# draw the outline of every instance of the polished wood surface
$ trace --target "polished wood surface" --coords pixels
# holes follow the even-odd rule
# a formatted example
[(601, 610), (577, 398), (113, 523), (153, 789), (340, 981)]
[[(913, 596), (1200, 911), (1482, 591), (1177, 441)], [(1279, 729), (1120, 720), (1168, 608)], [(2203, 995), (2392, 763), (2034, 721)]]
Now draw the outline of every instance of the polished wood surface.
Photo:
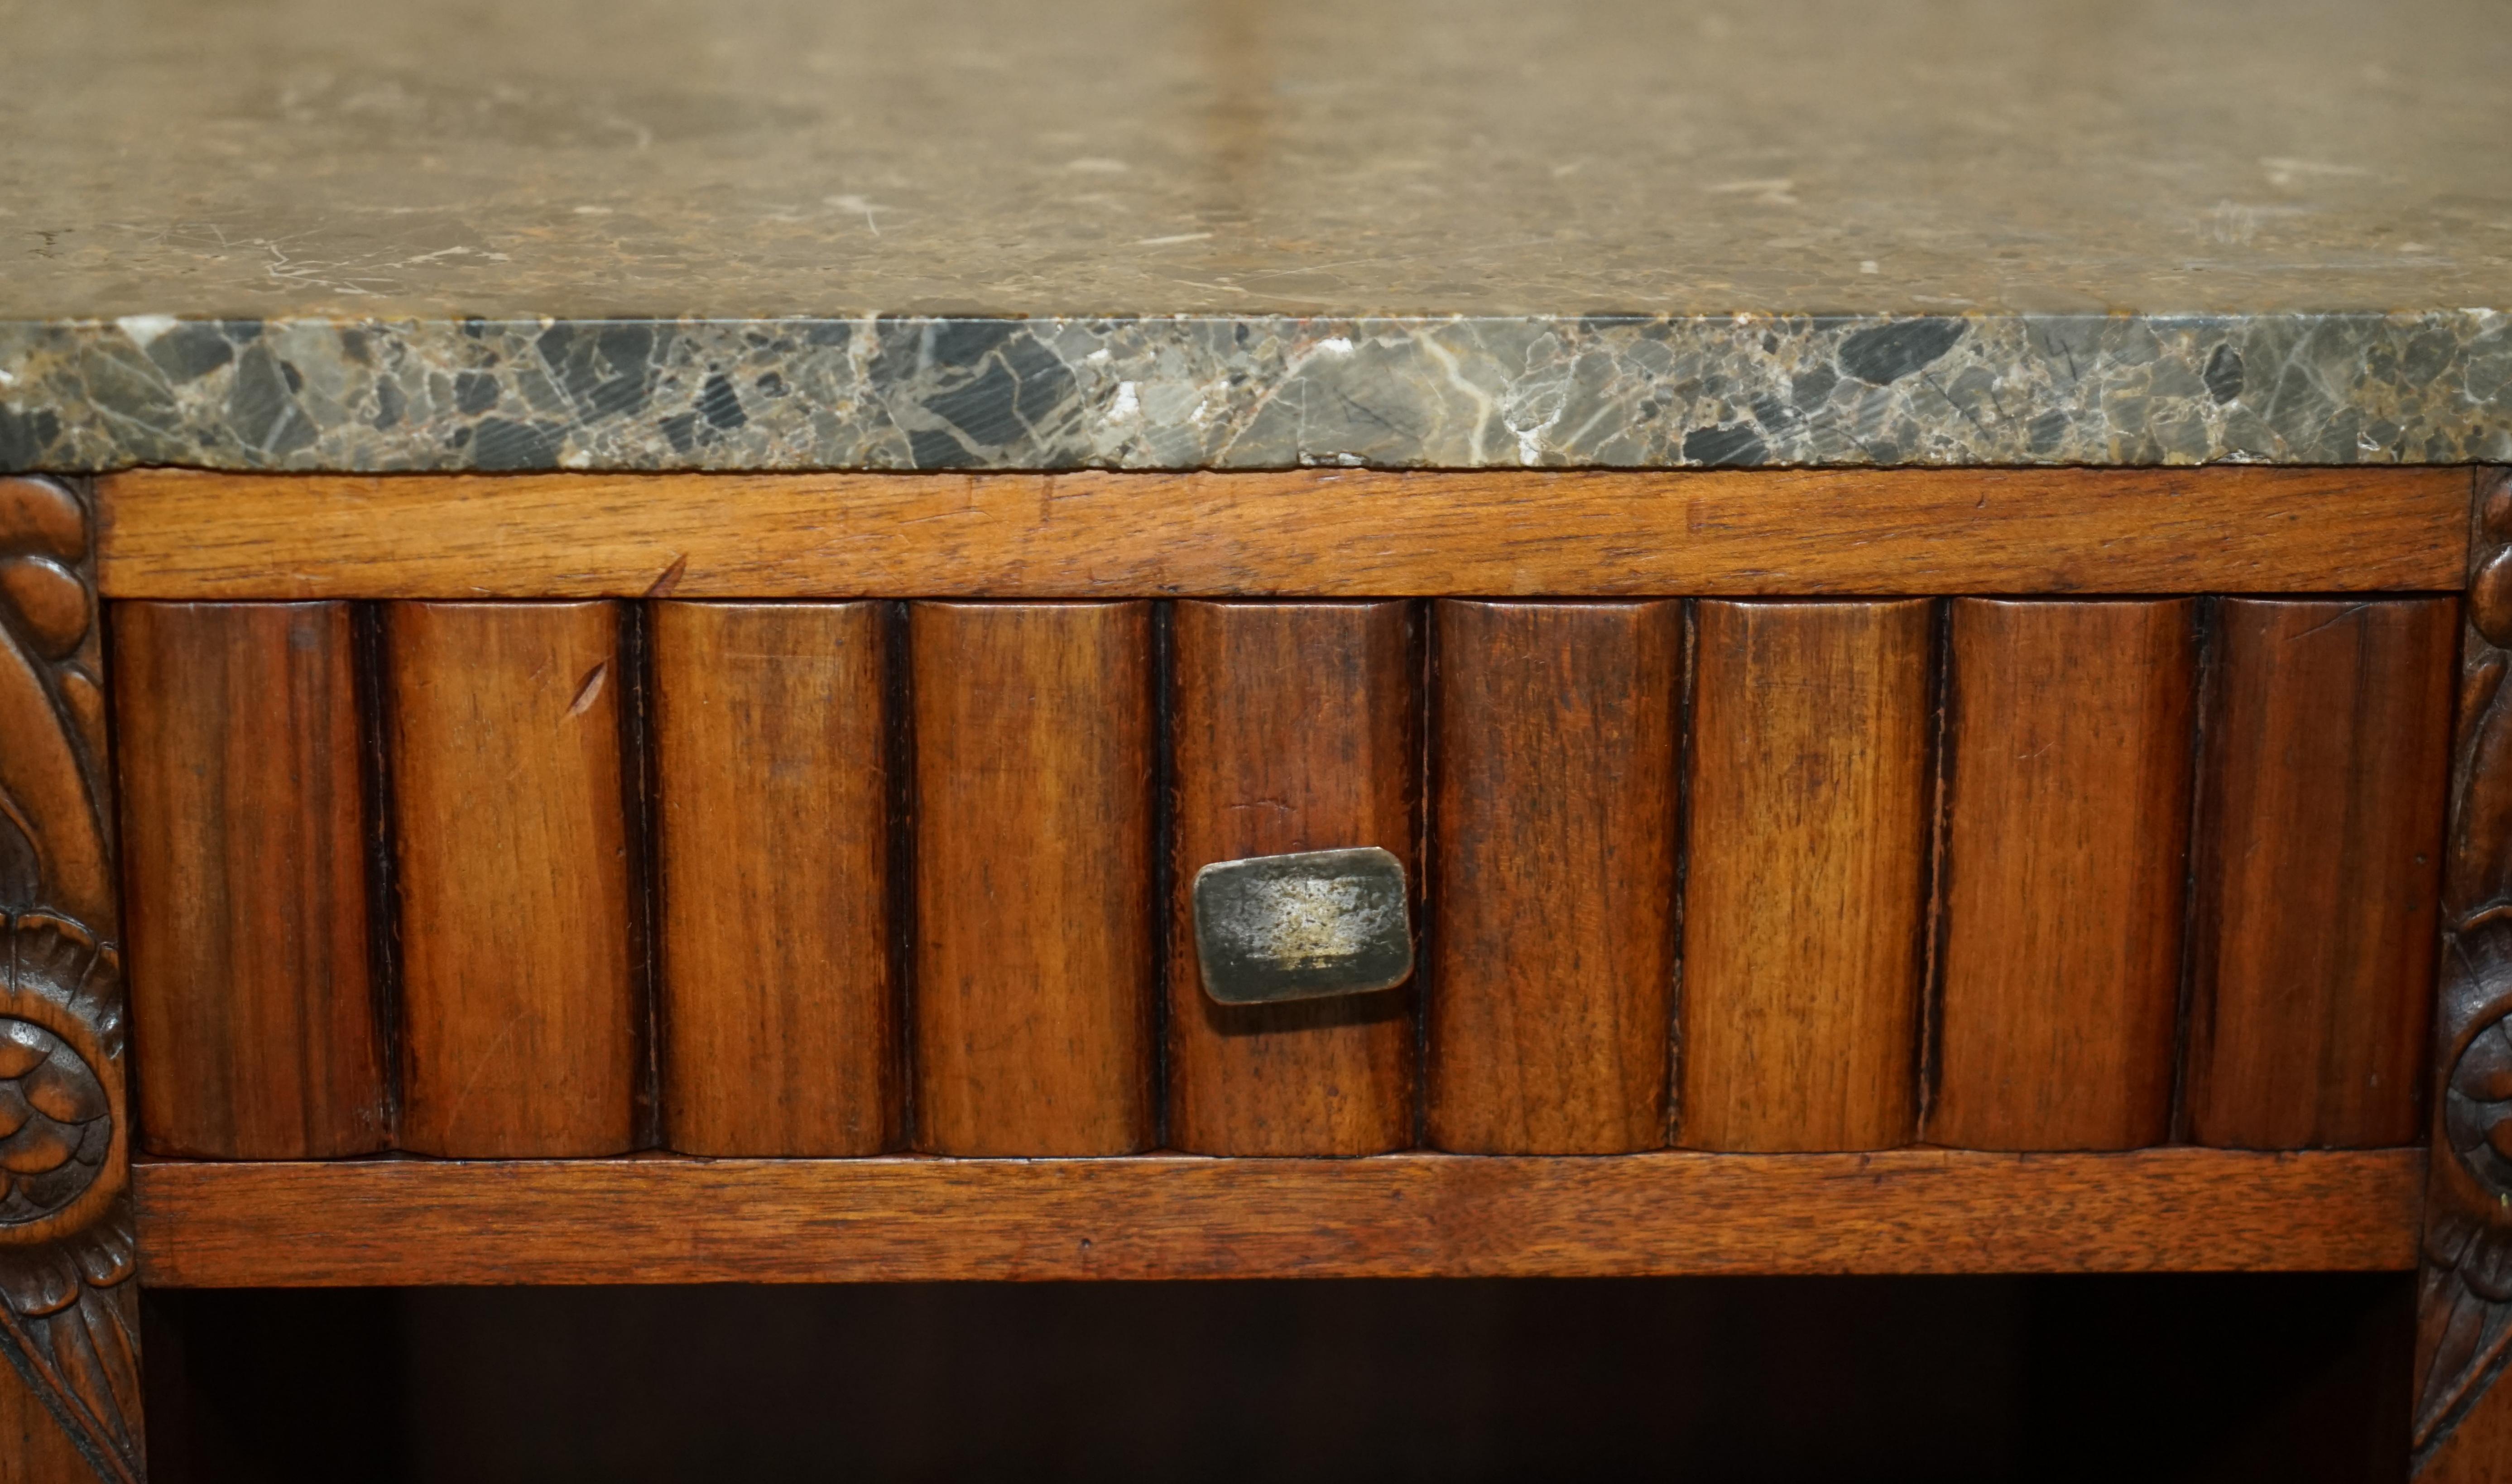
[(1218, 1159), (1174, 1155), (1071, 1160), (697, 1161), (666, 1158), (521, 1162), (150, 1163), (137, 1166), (143, 1281), (160, 1286), (1136, 1278), (1259, 1276), (1583, 1276), (1703, 1273), (2406, 1269), (2413, 1262), (2420, 1150), (2287, 1153), (2164, 1149), (2117, 1154), (2026, 1155), (1923, 1150), (1868, 1153), (1748, 1155), (1663, 1152), (1612, 1158), (1397, 1154), (1359, 1159)]
[(0, 1365), (0, 1484), (79, 1484), (100, 1476), (87, 1464), (69, 1435), (13, 1367)]
[(1148, 1149), (1155, 1140), (1153, 1008), (1156, 984), (1153, 811), (1155, 736), (1150, 604), (914, 604), (910, 619), (915, 773), (913, 1018), (917, 1148), (951, 1154), (1111, 1154)]
[(1968, 1149), (2123, 1150), (2161, 1143), (2169, 1135), (2193, 756), (2194, 602), (1957, 602), (1951, 607), (1942, 980), (1937, 1084), (1923, 1133), (1928, 1143)]
[(884, 605), (691, 605), (655, 604), (651, 621), (658, 862), (665, 1146), (685, 1152), (715, 1155), (854, 1155), (892, 1148), (899, 1134), (901, 1071), (888, 901), (890, 778), (885, 757)]
[(102, 581), (108, 595), (174, 599), (349, 597), (997, 597), (1543, 595), (1706, 595), (2359, 591), (2456, 588), (2466, 552), (2466, 474), (2446, 468), (1982, 469), (1422, 473), (1341, 470), (1183, 474), (216, 475), (147, 469), (102, 479)]
[(2512, 1484), (2512, 1387), (2498, 1384), (2487, 1390), (2451, 1431), (2441, 1437), (2411, 1475), (2419, 1484)]
[(1414, 800), (1419, 762), (1413, 649), (1406, 604), (1187, 604), (1174, 609), (1173, 833), (1166, 1070), (1168, 1145), (1194, 1153), (1359, 1155), (1405, 1148), (1414, 1141), (1415, 995), (1410, 985), (1376, 994), (1270, 1004), (1222, 1005), (1203, 991), (1196, 948), (1191, 895), (1195, 874), (1208, 864), (1252, 856), (1372, 844), (1393, 852), (1419, 883)]
[(1767, 1152), (1883, 1149), (1908, 1143), (1915, 1134), (1929, 788), (1931, 604), (1912, 601), (1886, 604), (1700, 603), (1695, 615), (1676, 1143), (1689, 1149)]
[(477, 1158), (617, 1153), (634, 1146), (641, 1021), (634, 965), (635, 907), (621, 749), (620, 620), (616, 605), (398, 604), (387, 608), (390, 729), (405, 1006), (403, 1149)]
[(1433, 605), (1434, 762), (1426, 1122), (1431, 1147), (1473, 1153), (1607, 1153), (1657, 1148), (1666, 1142), (1673, 954), (1676, 727), (1682, 618), (1679, 604), (1534, 604), (1441, 602)]
[(2221, 600), (2212, 615), (2194, 858), (2186, 1077), (2187, 1136), (2193, 1143), (2248, 1148), (2378, 1147), (2410, 1143), (2423, 1127), (2439, 894), (2459, 609), (2451, 597), (2376, 602)]
[(242, 1159), (328, 1157), (374, 1152), (390, 1145), (383, 1034), (373, 968), (356, 631), (348, 604), (113, 605), (112, 620), (133, 1028), (144, 1147), (157, 1152)]

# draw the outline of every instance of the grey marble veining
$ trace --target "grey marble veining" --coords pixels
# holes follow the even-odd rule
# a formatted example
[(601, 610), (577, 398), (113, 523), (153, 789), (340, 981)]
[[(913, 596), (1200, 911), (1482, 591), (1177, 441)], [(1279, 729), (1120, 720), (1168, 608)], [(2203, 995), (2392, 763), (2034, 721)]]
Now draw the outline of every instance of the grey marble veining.
[(2442, 462), (2512, 460), (2512, 319), (2489, 312), (2415, 316), (2069, 317), (1871, 319), (1275, 319), (352, 323), (153, 322), (0, 329), (12, 401), (0, 409), (0, 467), (84, 469), (137, 463), (296, 469), (1260, 468), (1320, 463), (1436, 467), (1984, 463)]
[(0, 468), (963, 468), (1603, 465), (2462, 461), (2512, 458), (2512, 31), (2492, 0), (1945, 0), (1887, 8), (1839, 0), (427, 0), (373, 9), (296, 0), (0, 0)]

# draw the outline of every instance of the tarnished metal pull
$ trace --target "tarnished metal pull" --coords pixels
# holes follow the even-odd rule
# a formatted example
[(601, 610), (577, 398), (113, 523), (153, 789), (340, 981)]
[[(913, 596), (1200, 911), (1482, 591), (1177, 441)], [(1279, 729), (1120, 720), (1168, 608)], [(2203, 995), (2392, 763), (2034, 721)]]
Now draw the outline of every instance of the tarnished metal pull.
[(1371, 846), (1256, 857), (1211, 864), (1198, 871), (1192, 884), (1196, 938), (1204, 991), (1224, 1004), (1263, 1003), (1376, 992), (1401, 984), (1412, 972), (1412, 944), (1405, 875), (1401, 862), (1387, 849)]

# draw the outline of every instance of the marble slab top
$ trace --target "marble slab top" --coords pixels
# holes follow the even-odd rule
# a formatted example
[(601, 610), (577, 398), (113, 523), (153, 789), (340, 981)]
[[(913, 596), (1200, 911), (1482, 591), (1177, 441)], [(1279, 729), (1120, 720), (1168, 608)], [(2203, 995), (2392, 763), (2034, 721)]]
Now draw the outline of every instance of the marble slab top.
[(0, 468), (966, 468), (2021, 463), (2512, 460), (2512, 42), (2498, 0), (420, 0), (373, 8), (313, 0), (0, 0)]

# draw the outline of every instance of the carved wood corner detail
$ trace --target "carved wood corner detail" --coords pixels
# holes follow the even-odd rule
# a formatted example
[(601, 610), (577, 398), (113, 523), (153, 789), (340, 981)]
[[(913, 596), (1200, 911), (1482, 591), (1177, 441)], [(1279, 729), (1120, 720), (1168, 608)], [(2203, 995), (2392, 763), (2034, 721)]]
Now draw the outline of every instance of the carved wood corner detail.
[(128, 1187), (129, 1123), (123, 1068), (125, 1006), (107, 791), (100, 620), (94, 580), (93, 525), (83, 490), (59, 480), (0, 477), (0, 1347), (104, 1480), (138, 1481), (143, 1475), (134, 1230)]
[(2492, 469), (2478, 474), (2444, 891), (2444, 943), (2436, 1024), (2437, 1096), (2423, 1244), (2414, 1443), (2420, 1467), (2498, 1378), (2512, 1349), (2512, 688), (2503, 683), (2512, 658), (2512, 476)]

